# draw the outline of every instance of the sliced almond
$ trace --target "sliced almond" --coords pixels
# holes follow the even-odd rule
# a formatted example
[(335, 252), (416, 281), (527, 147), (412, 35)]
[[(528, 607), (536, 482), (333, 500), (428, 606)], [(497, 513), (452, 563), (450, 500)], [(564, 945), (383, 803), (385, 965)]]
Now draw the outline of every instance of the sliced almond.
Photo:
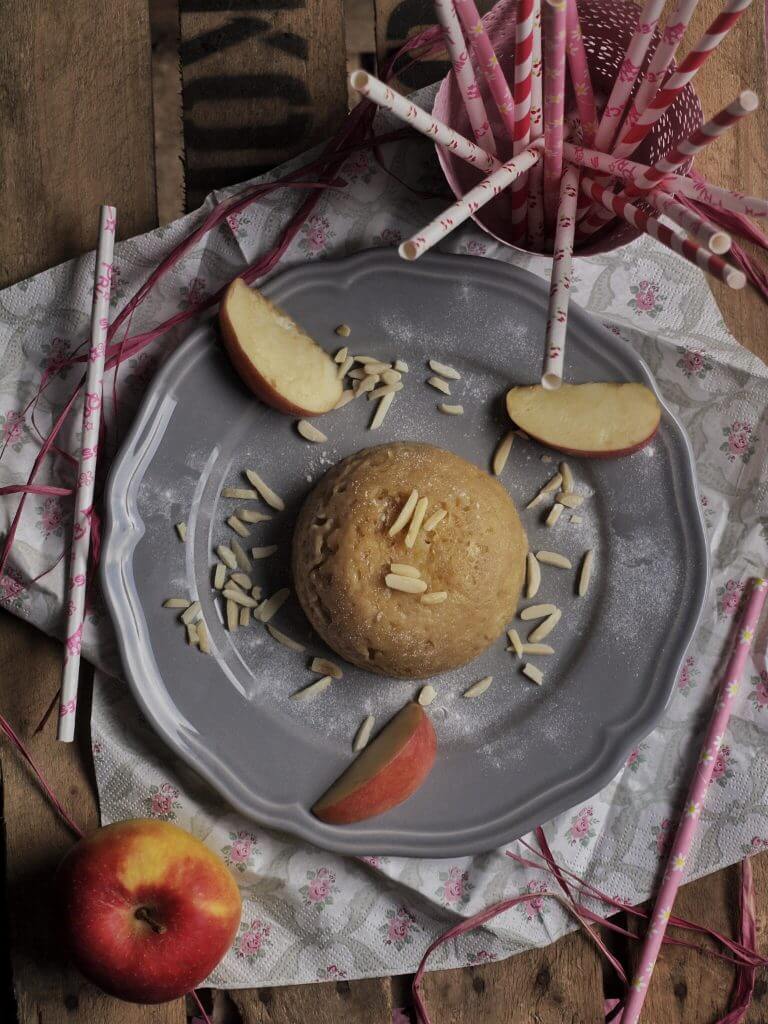
[(351, 330), (350, 326), (345, 323), (342, 323), (335, 328), (335, 333), (339, 336), (345, 338), (351, 336)]
[(213, 581), (213, 587), (218, 590), (222, 590), (226, 579), (227, 567), (223, 562), (218, 562), (215, 567)]
[(268, 558), (277, 551), (277, 545), (267, 545), (269, 546), (257, 547), (253, 547), (251, 550), (252, 557), (257, 560)]
[(391, 538), (395, 536), (409, 523), (419, 497), (417, 489), (413, 489), (409, 495), (394, 522), (388, 531), (388, 536)]
[(546, 518), (545, 523), (546, 527), (551, 527), (556, 524), (562, 513), (564, 506), (561, 504), (556, 502), (553, 506)]
[(378, 374), (372, 376), (364, 376), (354, 388), (354, 392), (355, 398), (367, 393), (370, 394), (379, 382)]
[(375, 389), (368, 394), (368, 400), (376, 400), (392, 394), (394, 394), (403, 389), (403, 385), (400, 381), (396, 383), (387, 384)]
[(547, 637), (556, 627), (562, 616), (562, 612), (558, 609), (550, 615), (530, 633), (527, 639), (527, 643), (537, 643)]
[(244, 538), (249, 536), (250, 532), (245, 525), (241, 522), (237, 516), (233, 515), (228, 517), (226, 521), (227, 525), (232, 529), (240, 536)]
[(529, 663), (527, 663), (522, 666), (522, 671), (525, 676), (538, 685), (542, 685), (543, 679), (543, 674), (540, 669)]
[(254, 470), (249, 469), (244, 472), (248, 480), (267, 504), (279, 511), (283, 511), (285, 507), (285, 503), (265, 482)]
[(541, 572), (539, 563), (533, 553), (529, 551), (526, 557), (526, 598), (530, 599), (536, 596), (541, 583)]
[(425, 497), (421, 497), (416, 503), (404, 542), (407, 549), (411, 549), (414, 545), (426, 514), (429, 500)]
[(522, 645), (522, 653), (530, 655), (541, 656), (554, 655), (554, 649), (549, 645), (541, 643), (526, 643)]
[(583, 517), (579, 515), (573, 515), (569, 517), (569, 522), (578, 525), (583, 523)]
[(301, 689), (290, 695), (291, 700), (301, 701), (314, 698), (328, 689), (332, 682), (332, 676), (326, 675)]
[(238, 628), (239, 622), (239, 606), (235, 601), (228, 599), (226, 603), (226, 617), (228, 630), (232, 632)]
[(540, 564), (566, 569), (572, 569), (572, 564), (567, 557), (559, 553), (546, 550), (541, 550), (536, 552), (536, 558)]
[(449, 383), (441, 378), (434, 376), (427, 379), (426, 383), (432, 387), (446, 395), (450, 396), (451, 392)]
[(373, 715), (368, 715), (361, 724), (355, 735), (352, 746), (354, 752), (358, 752), (364, 749), (367, 745), (370, 739), (375, 720)]
[(271, 521), (272, 516), (257, 511), (241, 508), (236, 511), (235, 515), (241, 520), (250, 524), (256, 524), (267, 521)]
[(260, 497), (257, 491), (249, 489), (234, 487), (225, 487), (221, 493), (222, 498), (247, 500), (256, 500)]
[(253, 586), (251, 578), (247, 574), (240, 572), (234, 572), (230, 577), (230, 581), (232, 581), (240, 587), (247, 591)]
[(163, 608), (186, 609), (190, 607), (191, 603), (189, 600), (180, 598), (168, 598), (163, 603)]
[(585, 596), (588, 590), (592, 574), (594, 562), (594, 550), (590, 549), (585, 552), (579, 576), (577, 593), (581, 597)]
[(511, 451), (514, 439), (514, 433), (510, 430), (502, 439), (495, 451), (492, 462), (492, 468), (494, 475), (500, 475), (504, 469)]
[(430, 532), (447, 516), (447, 510), (443, 509), (438, 509), (429, 516), (425, 521), (422, 528), (424, 532)]
[(395, 395), (393, 392), (385, 395), (380, 399), (375, 413), (369, 425), (369, 430), (376, 430), (380, 428), (394, 399)]
[(259, 600), (261, 599), (262, 590), (261, 586), (255, 585), (251, 589), (251, 595), (254, 599)]
[(428, 706), (433, 702), (437, 695), (437, 692), (431, 684), (427, 684), (421, 688), (418, 694), (417, 701), (420, 706)]
[(454, 368), (449, 365), (430, 359), (428, 365), (433, 372), (451, 380), (461, 380), (461, 375)]
[(327, 659), (314, 657), (310, 665), (310, 671), (317, 672), (331, 677), (334, 679), (341, 679), (343, 676), (343, 671), (337, 664)]
[(266, 627), (271, 636), (282, 645), (291, 650), (298, 652), (302, 652), (306, 649), (302, 644), (287, 635), (278, 629), (269, 622)]
[(186, 623), (187, 643), (192, 646), (197, 646), (199, 642), (197, 627), (194, 623)]
[(240, 592), (246, 593), (246, 590), (241, 586), (235, 582), (232, 576), (226, 581), (226, 587), (229, 589), (234, 589)]
[(468, 698), (472, 698), (477, 697), (484, 693), (490, 686), (493, 680), (493, 676), (485, 676), (471, 686), (463, 693), (463, 697)]
[(373, 374), (378, 375), (383, 373), (392, 368), (391, 364), (381, 361), (376, 362), (367, 362), (364, 366), (364, 370), (366, 374)]
[(216, 548), (216, 552), (220, 559), (229, 569), (237, 569), (237, 560), (234, 553), (231, 548), (224, 545), (220, 545)]
[(361, 380), (366, 377), (366, 373), (364, 368), (360, 367), (356, 367), (348, 372), (347, 376), (353, 380)]
[(210, 647), (207, 627), (204, 621), (200, 621), (197, 625), (198, 644), (200, 651), (206, 654), (210, 654)]
[(390, 570), (392, 573), (406, 577), (418, 579), (421, 575), (420, 571), (417, 567), (402, 563), (390, 563)]
[(434, 591), (425, 593), (421, 596), (420, 601), (422, 604), (431, 605), (439, 604), (445, 602), (448, 596), (448, 593), (444, 591)]
[(337, 376), (340, 380), (345, 376), (348, 371), (353, 367), (354, 361), (352, 357), (347, 357), (339, 366), (337, 372)]
[(201, 613), (201, 605), (199, 601), (193, 601), (180, 617), (181, 622), (187, 625), (195, 621)]
[[(337, 351), (334, 357), (334, 362), (341, 364), (345, 362), (349, 354), (348, 346), (344, 346)], [(342, 325), (337, 327), (335, 332), (340, 336), (347, 337), (349, 334), (340, 334), (342, 327), (346, 327), (346, 325)]]
[(297, 429), (299, 434), (305, 439), (314, 443), (323, 443), (328, 441), (327, 436), (310, 422), (303, 419), (297, 422)]
[(463, 405), (451, 405), (443, 403), (438, 403), (438, 410), (447, 415), (463, 415), (464, 412)]
[(180, 522), (175, 524), (175, 528), (180, 539), (183, 543), (186, 539), (187, 526), (185, 522)]
[(563, 461), (559, 464), (559, 468), (562, 478), (562, 490), (568, 493), (573, 493), (575, 488), (575, 481), (571, 469), (567, 462)]
[(382, 381), (387, 384), (393, 384), (401, 381), (402, 375), (400, 372), (394, 369), (389, 369), (382, 372), (381, 377)]
[(237, 604), (242, 607), (250, 609), (258, 607), (258, 601), (253, 598), (239, 589), (235, 588), (226, 587), (221, 594), (224, 598)]
[(263, 623), (267, 623), (282, 606), (288, 598), (290, 594), (290, 588), (282, 588), (261, 604), (255, 616)]
[(408, 363), (398, 358), (394, 363), (394, 369), (401, 373), (409, 373), (409, 368)]
[(354, 355), (353, 358), (354, 361), (363, 365), (370, 363), (377, 363), (382, 361), (377, 357), (366, 355)]
[(523, 651), (523, 645), (518, 633), (515, 629), (507, 629), (507, 635), (510, 641), (512, 648), (517, 656), (521, 658)]
[(536, 605), (528, 606), (520, 611), (519, 616), (523, 621), (528, 621), (545, 618), (557, 611), (557, 607), (553, 604), (549, 603), (543, 603)]
[(249, 625), (251, 617), (251, 608), (243, 606), (240, 610), (239, 620), (239, 624), (241, 627)]
[(547, 494), (557, 490), (562, 486), (562, 475), (559, 473), (555, 473), (550, 479), (542, 488), (540, 494)]
[(249, 572), (251, 568), (251, 563), (249, 558), (245, 551), (237, 541), (233, 539), (230, 543), (230, 548), (236, 558), (237, 567), (246, 572)]
[(335, 405), (333, 410), (339, 410), (354, 399), (356, 393), (352, 390), (345, 390)]
[(390, 573), (385, 576), (385, 584), (390, 589), (400, 591), (405, 593), (418, 594), (424, 593), (427, 589), (427, 584), (424, 580), (410, 578)]
[(557, 501), (566, 507), (573, 509), (578, 508), (584, 503), (584, 496), (574, 493), (559, 491), (556, 496), (556, 501)]

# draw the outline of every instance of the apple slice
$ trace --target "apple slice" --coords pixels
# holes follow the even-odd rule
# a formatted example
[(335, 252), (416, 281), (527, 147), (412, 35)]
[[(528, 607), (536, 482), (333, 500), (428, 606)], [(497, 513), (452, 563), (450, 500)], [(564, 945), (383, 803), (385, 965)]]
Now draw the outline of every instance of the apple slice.
[(648, 387), (638, 383), (604, 383), (564, 384), (556, 390), (546, 389), (540, 385), (510, 388), (506, 397), (507, 412), (514, 423), (532, 438), (554, 449), (573, 455), (599, 458), (616, 457), (630, 454), (644, 447), (654, 436), (659, 426), (661, 411), (656, 397)]
[(235, 369), (245, 384), (266, 403), (282, 413), (309, 417), (325, 413), (334, 408), (342, 393), (342, 382), (338, 376), (338, 367), (330, 356), (285, 313), (240, 278), (236, 278), (229, 285), (220, 304), (219, 318), (224, 344)]
[(382, 813), (403, 802), (420, 787), (431, 770), (435, 759), (437, 740), (431, 721), (420, 705), (412, 702), (404, 706), (315, 804), (311, 811), (321, 820), (333, 824), (347, 824), (366, 819)]

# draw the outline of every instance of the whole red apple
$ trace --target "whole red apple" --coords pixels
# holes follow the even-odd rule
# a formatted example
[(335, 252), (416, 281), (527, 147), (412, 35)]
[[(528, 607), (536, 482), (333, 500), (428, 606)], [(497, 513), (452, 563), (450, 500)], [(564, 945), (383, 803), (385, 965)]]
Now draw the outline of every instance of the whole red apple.
[(136, 819), (112, 824), (84, 837), (69, 853), (59, 869), (58, 883), (66, 941), (70, 955), (81, 973), (108, 993), (131, 1002), (154, 1003), (175, 999), (201, 983), (224, 956), (236, 935), (242, 905), (237, 885), (222, 860), (191, 834), (166, 822)]

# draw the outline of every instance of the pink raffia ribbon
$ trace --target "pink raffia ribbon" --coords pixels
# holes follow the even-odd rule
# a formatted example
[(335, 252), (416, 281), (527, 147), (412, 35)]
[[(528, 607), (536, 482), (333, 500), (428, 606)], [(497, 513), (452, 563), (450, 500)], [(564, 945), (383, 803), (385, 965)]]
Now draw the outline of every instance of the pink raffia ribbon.
[(106, 205), (101, 207), (95, 267), (89, 350), (83, 409), (81, 446), (75, 500), (73, 540), (70, 557), (68, 588), (68, 614), (65, 637), (65, 650), (60, 699), (57, 738), (65, 743), (74, 740), (82, 631), (84, 619), (88, 556), (91, 542), (92, 515), (102, 404), (102, 383), (104, 374), (116, 224), (116, 208)]
[(718, 692), (718, 696), (667, 862), (667, 868), (654, 905), (645, 939), (641, 950), (637, 973), (631, 983), (622, 1018), (622, 1024), (636, 1024), (639, 1017), (668, 923), (675, 897), (685, 875), (685, 867), (697, 829), (715, 763), (733, 708), (768, 589), (768, 579), (754, 579), (746, 607), (736, 631), (735, 643)]

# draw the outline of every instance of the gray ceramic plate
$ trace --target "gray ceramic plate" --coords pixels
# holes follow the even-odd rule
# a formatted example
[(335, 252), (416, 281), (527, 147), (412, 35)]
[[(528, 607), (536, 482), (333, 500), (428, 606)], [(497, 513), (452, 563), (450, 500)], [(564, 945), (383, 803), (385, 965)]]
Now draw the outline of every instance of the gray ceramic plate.
[[(574, 573), (546, 568), (540, 596), (563, 606), (564, 617), (553, 638), (557, 655), (540, 661), (546, 677), (540, 688), (525, 680), (502, 639), (468, 666), (440, 678), (431, 713), (440, 743), (435, 768), (417, 795), (385, 815), (344, 828), (314, 820), (307, 808), (351, 760), (351, 738), (366, 713), (382, 725), (420, 686), (386, 679), (346, 666), (344, 678), (314, 702), (292, 702), (288, 695), (311, 680), (305, 657), (276, 644), (261, 626), (226, 633), (211, 588), (212, 550), (231, 535), (223, 520), (239, 503), (218, 498), (223, 486), (241, 483), (240, 469), (255, 466), (287, 502), (287, 512), (254, 529), (251, 544), (279, 544), (278, 555), (259, 563), (255, 574), (267, 593), (288, 583), (292, 521), (308, 488), (336, 461), (365, 446), (403, 438), (441, 444), (483, 467), (506, 428), (502, 397), (510, 383), (529, 383), (539, 372), (547, 288), (540, 280), (497, 261), (432, 255), (408, 265), (386, 250), (289, 270), (264, 289), (330, 349), (340, 345), (332, 329), (342, 321), (352, 325), (351, 350), (409, 362), (410, 373), (380, 432), (366, 430), (373, 404), (361, 399), (321, 421), (330, 442), (316, 447), (298, 437), (292, 421), (256, 401), (234, 375), (210, 325), (199, 328), (158, 373), (112, 472), (107, 499), (109, 518), (102, 565), (105, 592), (118, 634), (126, 673), (141, 709), (167, 744), (242, 813), (340, 852), (450, 857), (499, 846), (599, 790), (615, 773), (633, 744), (650, 731), (664, 709), (701, 608), (708, 577), (707, 555), (688, 440), (668, 410), (653, 444), (631, 457), (613, 461), (571, 460), (580, 489), (589, 495), (577, 525), (566, 515), (554, 529), (544, 529), (540, 511), (522, 512), (531, 545), (564, 551), (576, 564), (585, 548), (595, 548), (597, 570), (587, 599), (573, 597)], [(574, 382), (598, 379), (653, 382), (647, 368), (627, 345), (575, 307), (571, 309), (566, 374)], [(517, 438), (502, 480), (522, 506), (556, 469), (556, 459), (533, 443)], [(161, 604), (169, 596), (195, 594), (202, 603), (214, 653), (208, 658), (185, 645), (183, 629)], [(461, 370), (451, 400), (464, 404), (464, 417), (442, 416), (435, 407), (441, 396), (424, 384), (429, 356), (442, 358)], [(319, 655), (333, 656), (313, 637), (295, 601), (286, 604), (274, 623)], [(495, 683), (479, 700), (462, 699), (462, 690), (487, 673)], [(183, 519), (189, 524), (186, 544), (179, 543), (172, 525)]]

